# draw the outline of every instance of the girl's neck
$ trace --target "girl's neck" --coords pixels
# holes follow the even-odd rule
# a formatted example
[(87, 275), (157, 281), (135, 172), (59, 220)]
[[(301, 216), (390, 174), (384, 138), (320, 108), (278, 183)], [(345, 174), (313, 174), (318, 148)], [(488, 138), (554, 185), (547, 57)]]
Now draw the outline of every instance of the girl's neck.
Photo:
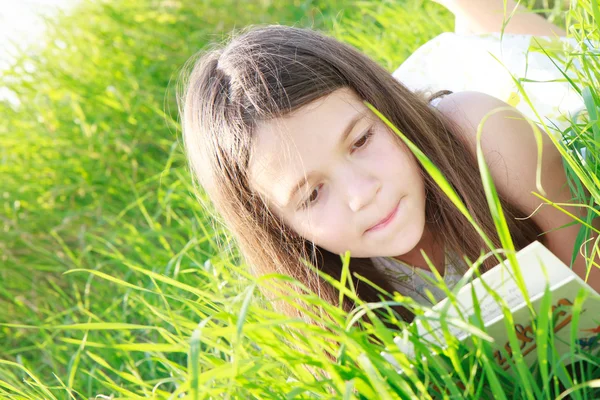
[(421, 254), (421, 248), (425, 252), (430, 261), (434, 264), (439, 273), (443, 276), (445, 271), (445, 251), (443, 239), (444, 238), (438, 237), (434, 234), (435, 230), (430, 225), (426, 224), (420, 242), (410, 251), (402, 255), (394, 257), (399, 260), (410, 265), (429, 271), (431, 271), (427, 263)]

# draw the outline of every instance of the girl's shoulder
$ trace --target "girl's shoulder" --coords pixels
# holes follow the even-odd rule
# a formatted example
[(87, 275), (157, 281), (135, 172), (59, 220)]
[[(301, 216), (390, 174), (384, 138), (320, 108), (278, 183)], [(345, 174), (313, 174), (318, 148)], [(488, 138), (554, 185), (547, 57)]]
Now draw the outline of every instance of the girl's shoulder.
[[(553, 207), (539, 207), (547, 203), (533, 193), (540, 193), (551, 202), (557, 204), (568, 204), (573, 202), (561, 155), (554, 143), (557, 139), (542, 131), (536, 136), (534, 130), (535, 124), (528, 121), (515, 108), (492, 96), (478, 92), (458, 92), (446, 96), (439, 102), (437, 109), (459, 127), (459, 140), (463, 140), (469, 150), (477, 157), (479, 146), (497, 192), (538, 224), (544, 234), (543, 239), (547, 247), (565, 263), (569, 265), (579, 226), (571, 224), (573, 220), (569, 214)], [(587, 211), (581, 207), (568, 210), (583, 220)], [(538, 151), (538, 140), (540, 140), (541, 152)]]

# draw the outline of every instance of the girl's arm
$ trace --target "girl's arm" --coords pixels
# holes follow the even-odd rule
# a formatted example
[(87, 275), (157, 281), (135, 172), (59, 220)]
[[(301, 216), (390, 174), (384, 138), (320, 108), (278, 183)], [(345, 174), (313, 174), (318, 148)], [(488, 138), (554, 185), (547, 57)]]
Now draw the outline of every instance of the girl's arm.
[(456, 32), (479, 34), (497, 32), (501, 31), (503, 22), (514, 12), (503, 33), (526, 34), (537, 36), (566, 36), (566, 31), (551, 23), (541, 16), (533, 13), (513, 0), (433, 0), (449, 9), (456, 16)]

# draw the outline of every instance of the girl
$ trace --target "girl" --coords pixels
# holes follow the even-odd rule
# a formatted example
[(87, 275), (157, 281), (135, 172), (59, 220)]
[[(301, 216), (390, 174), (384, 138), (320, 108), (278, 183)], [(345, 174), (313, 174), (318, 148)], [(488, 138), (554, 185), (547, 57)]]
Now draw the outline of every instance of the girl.
[[(311, 30), (280, 26), (249, 29), (222, 48), (213, 48), (195, 62), (180, 101), (185, 146), (191, 169), (235, 238), (253, 274), (280, 273), (292, 276), (333, 305), (340, 300), (337, 291), (302, 263), (304, 258), (324, 272), (339, 280), (342, 266), (339, 254), (351, 251), (350, 270), (390, 292), (397, 291), (424, 303), (424, 281), (418, 276), (430, 270), (421, 253), (423, 249), (450, 288), (467, 268), (460, 259), (476, 260), (486, 248), (479, 235), (425, 171), (402, 140), (366, 107), (365, 100), (382, 113), (442, 171), (464, 202), (474, 219), (499, 248), (500, 244), (488, 207), (475, 157), (475, 130), (485, 113), (508, 104), (485, 93), (470, 91), (425, 95), (423, 91), (411, 91), (380, 66), (350, 46)], [(517, 110), (497, 112), (485, 125), (482, 143), (517, 250), (538, 239), (569, 265), (578, 225), (541, 234), (571, 221), (570, 217), (548, 206), (529, 218), (541, 202), (534, 196), (537, 147), (530, 127)], [(571, 199), (560, 155), (545, 133), (543, 146), (542, 183), (551, 201), (567, 202)], [(380, 301), (380, 292), (353, 277), (358, 296), (365, 301)], [(579, 275), (585, 276), (585, 260), (580, 256), (572, 266)], [(600, 290), (600, 280), (595, 267), (588, 282)], [(497, 260), (489, 257), (481, 267), (485, 270), (497, 264)], [(291, 305), (279, 304), (286, 312), (299, 315)], [(343, 306), (349, 310), (353, 305), (346, 297)], [(403, 318), (411, 319), (409, 311), (401, 310)], [(430, 287), (437, 299), (442, 295)], [(570, 211), (582, 216), (579, 208)]]

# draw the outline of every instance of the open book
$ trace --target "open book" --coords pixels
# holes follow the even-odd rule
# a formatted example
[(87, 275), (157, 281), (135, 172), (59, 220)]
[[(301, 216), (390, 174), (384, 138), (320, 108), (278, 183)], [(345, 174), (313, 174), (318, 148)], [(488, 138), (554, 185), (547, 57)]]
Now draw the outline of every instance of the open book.
[[(468, 321), (474, 314), (474, 295), (479, 305), (485, 333), (494, 339), (494, 359), (503, 368), (508, 370), (512, 353), (501, 305), (484, 286), (484, 282), (505, 301), (512, 314), (514, 327), (520, 350), (525, 362), (530, 366), (536, 359), (536, 337), (533, 327), (535, 319), (518, 284), (513, 270), (508, 261), (504, 261), (464, 286), (457, 293), (456, 302), (452, 302), (447, 298), (435, 305), (424, 317), (417, 317), (412, 326), (418, 333), (420, 340), (435, 344), (442, 348), (446, 346), (439, 319), (435, 317), (443, 310), (451, 335), (461, 341), (471, 336), (465, 327), (460, 328), (452, 324), (452, 318)], [(539, 242), (535, 241), (521, 250), (516, 255), (530, 303), (535, 313), (539, 312), (546, 285), (549, 284), (554, 318), (550, 321), (554, 334), (554, 345), (559, 355), (570, 350), (572, 324), (576, 322), (577, 335), (576, 342), (581, 348), (591, 350), (600, 348), (600, 296), (556, 256)], [(414, 358), (415, 352), (413, 344), (405, 334), (395, 338), (395, 342), (399, 349), (410, 358)], [(576, 298), (582, 289), (589, 292), (578, 318), (573, 318), (572, 305), (576, 303)], [(382, 353), (388, 360), (397, 366), (396, 362), (390, 354)]]

